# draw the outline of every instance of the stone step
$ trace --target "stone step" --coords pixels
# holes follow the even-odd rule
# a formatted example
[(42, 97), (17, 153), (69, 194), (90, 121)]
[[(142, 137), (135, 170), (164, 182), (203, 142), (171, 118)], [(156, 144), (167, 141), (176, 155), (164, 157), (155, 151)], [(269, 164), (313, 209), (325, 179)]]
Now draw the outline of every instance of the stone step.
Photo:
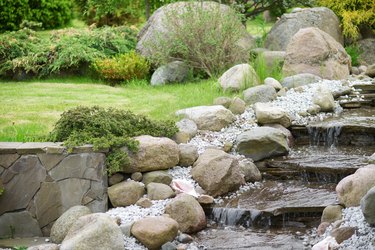
[(360, 90), (362, 94), (363, 93), (375, 93), (375, 84), (356, 84), (351, 87), (353, 87), (357, 90)]

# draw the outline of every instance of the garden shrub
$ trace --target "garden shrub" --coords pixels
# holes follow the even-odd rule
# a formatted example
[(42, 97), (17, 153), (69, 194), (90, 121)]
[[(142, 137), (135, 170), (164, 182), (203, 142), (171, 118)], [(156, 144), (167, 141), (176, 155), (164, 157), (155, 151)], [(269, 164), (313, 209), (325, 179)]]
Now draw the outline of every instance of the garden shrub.
[(153, 64), (162, 65), (172, 61), (178, 60), (186, 62), (190, 66), (197, 72), (201, 71), (205, 72), (208, 76), (218, 76), (230, 67), (241, 62), (247, 61), (248, 57), (247, 53), (236, 44), (245, 34), (245, 29), (239, 29), (242, 25), (240, 17), (236, 15), (234, 11), (230, 9), (222, 9), (219, 4), (215, 5), (211, 7), (203, 6), (199, 3), (192, 2), (186, 5), (185, 9), (172, 10), (167, 12), (164, 21), (166, 30), (168, 30), (168, 35), (162, 33), (154, 39), (143, 44), (148, 50), (153, 51), (149, 58)]
[(46, 29), (50, 29), (54, 28), (61, 27), (69, 23), (73, 16), (72, 7), (74, 3), (70, 0), (18, 0), (2, 0), (0, 3), (0, 31), (11, 31), (18, 30), (22, 22), (29, 21), (37, 22), (42, 23), (42, 27)]
[(360, 64), (358, 60), (358, 59), (361, 54), (362, 53), (360, 49), (357, 45), (353, 44), (352, 45), (346, 46), (345, 49), (347, 53), (348, 53), (351, 58), (351, 65), (354, 66), (359, 66)]
[(93, 67), (98, 76), (112, 83), (115, 83), (121, 81), (126, 81), (136, 79), (143, 79), (147, 77), (149, 73), (150, 66), (146, 59), (132, 50), (131, 52), (123, 54), (118, 55), (112, 58), (99, 59), (94, 62)]
[(18, 72), (23, 72), (40, 77), (63, 73), (81, 73), (86, 71), (93, 62), (99, 58), (108, 58), (120, 53), (125, 53), (134, 49), (136, 44), (136, 35), (135, 31), (127, 27), (122, 26), (113, 28), (109, 27), (94, 29), (86, 29), (80, 30), (70, 29), (66, 29), (53, 32), (51, 36), (47, 38), (43, 37), (32, 31), (25, 29), (15, 32), (10, 32), (0, 35), (0, 67), (0, 76), (6, 77), (12, 76)]
[(123, 166), (129, 165), (128, 154), (124, 151), (119, 149), (125, 146), (131, 152), (136, 152), (138, 148), (138, 142), (132, 138), (140, 135), (149, 135), (157, 137), (171, 137), (178, 131), (173, 121), (154, 121), (140, 115), (136, 115), (129, 111), (114, 109), (113, 108), (105, 109), (97, 106), (91, 107), (85, 107), (81, 106), (67, 111), (63, 113), (55, 125), (53, 130), (49, 135), (48, 140), (55, 141), (63, 141), (65, 146), (69, 148), (86, 144), (93, 144), (94, 150), (110, 148), (107, 158), (107, 170), (110, 175), (121, 170)]

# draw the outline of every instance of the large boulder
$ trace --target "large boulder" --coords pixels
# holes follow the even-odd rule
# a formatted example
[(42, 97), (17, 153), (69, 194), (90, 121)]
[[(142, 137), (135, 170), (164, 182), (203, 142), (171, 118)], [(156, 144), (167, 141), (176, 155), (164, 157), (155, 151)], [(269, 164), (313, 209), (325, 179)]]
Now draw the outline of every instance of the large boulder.
[(164, 85), (170, 83), (181, 83), (188, 79), (189, 73), (189, 68), (186, 64), (186, 63), (179, 61), (175, 61), (170, 63), (169, 63), (160, 67), (152, 74), (151, 81), (151, 85), (155, 86), (160, 85)]
[(359, 56), (359, 62), (363, 65), (370, 65), (375, 64), (375, 38), (366, 38), (368, 39), (364, 39), (357, 42), (359, 49), (362, 52)]
[[(179, 2), (165, 5), (154, 12), (152, 16), (148, 20), (146, 24), (138, 34), (138, 42), (136, 48), (143, 56), (148, 57), (157, 53), (158, 46), (163, 46), (160, 42), (160, 36), (168, 40), (166, 41), (172, 41), (175, 39), (173, 30), (169, 29), (167, 24), (168, 16), (173, 15), (175, 16), (175, 11), (179, 14), (185, 13), (191, 9), (199, 8), (202, 6), (205, 11), (217, 11), (218, 9), (225, 15), (230, 15), (236, 18), (236, 13), (229, 6), (211, 1), (204, 1), (203, 3), (185, 2)], [(240, 24), (236, 27), (236, 31), (242, 35), (237, 44), (239, 48), (239, 52), (243, 52), (244, 58), (255, 44), (255, 40), (247, 33), (245, 27)], [(215, 32), (220, 32), (221, 25), (220, 23), (215, 26), (218, 30)]]
[(175, 196), (175, 192), (173, 191), (171, 187), (165, 184), (159, 183), (150, 183), (146, 186), (147, 190), (147, 195), (150, 200), (162, 200), (174, 197)]
[(125, 181), (114, 185), (108, 188), (108, 193), (109, 199), (114, 207), (124, 207), (135, 204), (144, 194), (145, 192), (144, 186), (142, 183), (131, 180), (129, 181)]
[(123, 236), (120, 228), (110, 216), (106, 214), (102, 213), (94, 213), (96, 214), (91, 214), (80, 217), (72, 226), (63, 241), (60, 247), (60, 250), (82, 250), (103, 249), (124, 250), (124, 245)]
[(351, 59), (342, 45), (325, 32), (317, 28), (305, 28), (300, 30), (293, 36), (286, 49), (286, 55), (283, 70), (284, 75), (288, 76), (300, 73), (309, 73), (317, 75), (325, 79), (344, 79), (348, 77), (350, 73)]
[(250, 130), (242, 133), (236, 138), (237, 150), (238, 152), (256, 161), (275, 156), (287, 155), (289, 150), (287, 136), (283, 132), (278, 129), (273, 128), (269, 127), (257, 127)]
[(300, 29), (310, 27), (315, 27), (320, 29), (324, 31), (334, 38), (338, 42), (342, 45), (344, 40), (342, 33), (339, 20), (332, 10), (324, 7), (319, 7), (317, 8), (312, 8), (300, 9), (291, 13), (282, 15), (282, 17), (277, 21), (268, 34), (265, 43), (266, 48), (273, 50), (285, 50), (290, 40)]
[(256, 73), (252, 66), (248, 64), (240, 64), (234, 66), (226, 71), (218, 80), (221, 87), (224, 91), (231, 91), (236, 92), (249, 87), (259, 85), (259, 78)]
[(223, 151), (216, 149), (208, 149), (203, 153), (201, 154), (195, 163), (191, 171), (193, 179), (197, 181), (202, 188), (210, 195), (215, 197), (238, 189), (240, 185), (244, 183), (244, 178), (242, 173), (237, 159), (231, 155), (228, 154)]
[(340, 202), (342, 204), (346, 207), (358, 206), (360, 205), (360, 201), (371, 188), (375, 186), (375, 165), (368, 165), (359, 169), (355, 173), (344, 178), (337, 184), (336, 189), (337, 195)]
[(232, 112), (220, 105), (214, 105), (212, 106), (200, 106), (178, 110), (176, 113), (177, 116), (182, 116), (189, 119), (194, 121), (197, 125), (199, 130), (205, 130), (218, 131), (225, 127), (234, 121), (235, 118)]
[(325, 112), (329, 112), (334, 110), (335, 106), (334, 98), (332, 94), (328, 89), (324, 87), (321, 87), (314, 93), (313, 98), (313, 102), (314, 104), (319, 106), (321, 111)]
[(374, 225), (375, 223), (375, 186), (371, 188), (361, 200), (360, 203), (361, 209), (364, 215), (366, 221), (370, 224)]
[(149, 249), (153, 250), (154, 249), (159, 249), (165, 243), (173, 240), (177, 236), (179, 224), (174, 220), (165, 216), (158, 216), (156, 217), (147, 217), (139, 220), (134, 223), (131, 229), (132, 235), (140, 241), (144, 245)]
[(259, 124), (280, 124), (286, 128), (290, 126), (291, 124), (291, 118), (288, 112), (286, 112), (283, 108), (277, 107), (273, 107), (272, 105), (265, 103), (256, 103), (254, 106), (255, 113)]
[(91, 213), (90, 209), (84, 206), (74, 206), (69, 209), (60, 216), (54, 223), (51, 229), (50, 237), (53, 243), (58, 243), (58, 244), (62, 242), (65, 237), (68, 233), (73, 224), (81, 217), (85, 215), (87, 215)]
[(172, 140), (168, 138), (162, 137), (154, 137), (147, 135), (143, 135), (141, 136), (135, 137), (135, 140), (139, 141), (139, 150), (135, 153), (129, 153), (130, 162), (130, 166), (124, 166), (123, 171), (126, 173), (143, 172), (168, 169), (172, 167), (176, 166), (179, 161), (179, 152), (177, 143)]
[(195, 233), (205, 228), (207, 225), (206, 217), (203, 209), (197, 200), (193, 196), (186, 194), (181, 194), (170, 202), (167, 205), (165, 209), (165, 213), (170, 215), (170, 217), (178, 222), (180, 231), (186, 233)]
[(248, 104), (254, 104), (258, 102), (266, 102), (273, 101), (276, 97), (276, 93), (275, 89), (271, 86), (267, 85), (261, 85), (253, 87), (246, 89), (243, 93), (244, 97), (244, 101)]
[(298, 87), (318, 82), (318, 81), (322, 80), (322, 78), (316, 75), (308, 73), (300, 73), (302, 74), (298, 74), (286, 77), (281, 81), (281, 85), (289, 89)]

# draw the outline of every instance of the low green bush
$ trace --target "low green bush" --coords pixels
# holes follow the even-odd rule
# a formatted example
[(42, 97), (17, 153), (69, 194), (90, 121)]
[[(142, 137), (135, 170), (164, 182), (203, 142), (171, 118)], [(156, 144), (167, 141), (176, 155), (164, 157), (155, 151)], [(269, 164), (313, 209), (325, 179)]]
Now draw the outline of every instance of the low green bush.
[(129, 52), (135, 48), (136, 42), (136, 32), (128, 27), (123, 26), (119, 27), (106, 27), (95, 29), (82, 29), (78, 30), (72, 29), (66, 29), (53, 32), (49, 37), (42, 36), (38, 33), (28, 29), (25, 29), (14, 32), (8, 32), (0, 35), (0, 77), (13, 77), (22, 74), (41, 77), (54, 75), (62, 73), (86, 73), (90, 65), (100, 58), (110, 58), (117, 54)]
[(347, 53), (348, 53), (351, 58), (351, 62), (352, 66), (359, 66), (360, 64), (358, 60), (362, 52), (359, 47), (354, 44), (348, 46), (346, 46), (345, 49)]
[(63, 141), (65, 146), (69, 148), (86, 144), (93, 144), (94, 150), (110, 148), (107, 159), (107, 170), (110, 175), (121, 170), (125, 166), (129, 163), (127, 152), (119, 149), (125, 146), (130, 152), (136, 152), (138, 148), (138, 142), (132, 138), (140, 135), (149, 135), (159, 137), (171, 137), (178, 131), (173, 121), (154, 121), (149, 119), (144, 116), (136, 115), (129, 111), (120, 110), (111, 108), (105, 109), (97, 106), (91, 107), (85, 107), (81, 106), (67, 111), (63, 113), (55, 125), (53, 130), (49, 135), (47, 139), (53, 141)]
[(150, 69), (150, 65), (145, 58), (138, 54), (134, 51), (123, 54), (118, 55), (112, 58), (100, 59), (96, 60), (93, 64), (93, 68), (100, 78), (102, 78), (112, 83), (115, 83), (121, 81), (126, 81), (136, 79), (143, 79), (147, 77)]

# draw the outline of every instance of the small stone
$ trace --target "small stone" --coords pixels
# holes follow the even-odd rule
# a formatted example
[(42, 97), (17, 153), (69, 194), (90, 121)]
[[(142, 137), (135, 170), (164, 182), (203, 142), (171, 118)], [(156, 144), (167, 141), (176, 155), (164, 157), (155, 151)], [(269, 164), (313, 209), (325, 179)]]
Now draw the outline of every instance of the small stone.
[(177, 247), (174, 243), (170, 242), (168, 242), (166, 243), (161, 246), (161, 250), (176, 250), (177, 248)]
[(152, 206), (153, 205), (150, 199), (143, 197), (139, 199), (136, 203), (136, 205), (137, 205), (143, 208), (148, 208)]
[(329, 205), (331, 206), (327, 206), (323, 211), (321, 219), (321, 222), (325, 222), (332, 223), (338, 220), (342, 219), (342, 211), (343, 207), (339, 205)]
[(182, 233), (177, 237), (177, 241), (181, 243), (189, 243), (194, 241), (193, 237), (187, 234), (183, 233)]
[(330, 224), (329, 222), (323, 222), (318, 226), (317, 231), (318, 236), (322, 236), (326, 231), (327, 227), (331, 225)]
[(344, 241), (352, 237), (356, 230), (356, 228), (352, 227), (340, 227), (342, 228), (338, 228), (331, 231), (331, 236), (335, 238), (338, 244), (340, 244)]
[(233, 146), (233, 143), (226, 141), (225, 143), (224, 141), (223, 151), (228, 153), (229, 152), (230, 152)]
[(187, 250), (187, 245), (185, 244), (181, 244), (177, 245), (177, 250)]
[(142, 181), (143, 176), (141, 172), (136, 172), (131, 174), (131, 179), (135, 181), (139, 181), (138, 182)]
[(108, 185), (111, 186), (112, 186), (121, 182), (125, 179), (125, 176), (121, 173), (116, 173), (114, 174), (108, 178)]
[(200, 195), (197, 200), (199, 200), (197, 201), (201, 204), (213, 204), (214, 202), (214, 198), (212, 196), (208, 195)]
[(234, 114), (241, 114), (245, 112), (246, 108), (246, 104), (243, 100), (238, 97), (236, 97), (231, 101), (230, 105), (228, 109)]
[(123, 224), (120, 225), (120, 229), (121, 229), (123, 235), (127, 237), (130, 237), (131, 235), (131, 227), (133, 226), (134, 222), (135, 221), (130, 221), (132, 222), (127, 222)]

